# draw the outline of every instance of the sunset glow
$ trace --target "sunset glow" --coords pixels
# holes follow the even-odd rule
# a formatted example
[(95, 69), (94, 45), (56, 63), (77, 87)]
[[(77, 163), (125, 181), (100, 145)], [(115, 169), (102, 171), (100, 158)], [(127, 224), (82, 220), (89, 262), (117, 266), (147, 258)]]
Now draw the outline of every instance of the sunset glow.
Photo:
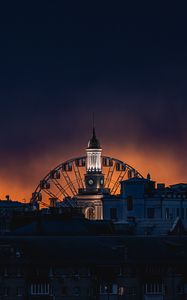
[[(11, 199), (29, 202), (32, 193), (46, 174), (60, 163), (68, 159), (79, 156), (85, 155), (84, 149), (82, 149), (82, 153), (80, 150), (77, 154), (72, 151), (72, 156), (69, 150), (69, 158), (66, 152), (63, 156), (61, 152), (50, 153), (49, 156), (38, 157), (36, 156), (35, 160), (29, 162), (28, 168), (24, 170), (14, 169), (14, 174), (13, 179), (9, 176), (9, 172), (5, 172), (0, 175), (1, 185), (0, 198), (4, 199), (6, 194), (10, 194)], [(127, 147), (123, 150), (118, 147), (113, 148), (109, 145), (103, 145), (103, 155), (111, 156), (129, 164), (136, 169), (145, 177), (150, 173), (152, 180), (168, 185), (181, 182), (184, 182), (184, 175), (183, 170), (179, 168), (179, 164), (173, 160), (172, 156), (164, 153), (149, 153), (137, 151), (132, 147)], [(76, 148), (78, 150), (78, 144)]]

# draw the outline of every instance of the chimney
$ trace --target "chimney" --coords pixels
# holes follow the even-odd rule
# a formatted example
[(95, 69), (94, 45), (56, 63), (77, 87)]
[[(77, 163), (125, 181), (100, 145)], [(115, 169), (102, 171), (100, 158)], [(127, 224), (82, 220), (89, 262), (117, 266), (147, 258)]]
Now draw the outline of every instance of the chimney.
[(10, 195), (6, 195), (5, 197), (7, 201), (10, 201)]

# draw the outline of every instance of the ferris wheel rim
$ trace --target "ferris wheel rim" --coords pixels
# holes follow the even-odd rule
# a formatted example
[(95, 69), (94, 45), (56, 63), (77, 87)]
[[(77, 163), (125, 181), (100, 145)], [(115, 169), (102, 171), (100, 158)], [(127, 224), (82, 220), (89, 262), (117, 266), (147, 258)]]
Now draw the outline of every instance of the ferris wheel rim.
[[(40, 188), (40, 183), (43, 181), (48, 181), (50, 178), (51, 172), (56, 171), (57, 171), (61, 170), (63, 165), (70, 164), (76, 161), (77, 160), (81, 160), (81, 159), (86, 161), (86, 156), (79, 156), (81, 157), (76, 157), (66, 160), (63, 162), (62, 162), (52, 169), (42, 178), (34, 191), (34, 193), (40, 193), (42, 190), (42, 188)], [(103, 155), (102, 154), (101, 159), (106, 159), (114, 161), (115, 163), (119, 163), (119, 164), (124, 166), (127, 167), (128, 170), (131, 170), (136, 173), (137, 177), (144, 179), (142, 178), (144, 178), (142, 174), (135, 169), (134, 167), (123, 161), (114, 157)]]

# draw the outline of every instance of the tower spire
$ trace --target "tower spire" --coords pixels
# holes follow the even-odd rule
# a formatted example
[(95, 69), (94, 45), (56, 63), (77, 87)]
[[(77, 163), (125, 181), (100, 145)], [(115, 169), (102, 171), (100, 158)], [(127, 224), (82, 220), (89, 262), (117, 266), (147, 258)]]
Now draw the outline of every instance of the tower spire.
[(92, 124), (93, 138), (97, 139), (96, 138), (95, 127), (95, 118), (94, 113), (93, 111), (92, 120)]
[(94, 112), (93, 114), (92, 124), (93, 126), (93, 131), (92, 136), (88, 143), (88, 146), (86, 150), (87, 154), (87, 171), (92, 172), (101, 172), (101, 153), (102, 151), (99, 140), (97, 139), (95, 131)]

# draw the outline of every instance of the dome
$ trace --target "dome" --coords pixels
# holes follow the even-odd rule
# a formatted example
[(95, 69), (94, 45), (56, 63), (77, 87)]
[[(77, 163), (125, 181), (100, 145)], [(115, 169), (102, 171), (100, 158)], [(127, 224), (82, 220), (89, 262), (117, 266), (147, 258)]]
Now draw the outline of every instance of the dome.
[(91, 139), (89, 140), (88, 145), (88, 149), (100, 149), (101, 147), (100, 148), (100, 143), (98, 139), (96, 138), (95, 129), (94, 127), (93, 129), (93, 134)]

